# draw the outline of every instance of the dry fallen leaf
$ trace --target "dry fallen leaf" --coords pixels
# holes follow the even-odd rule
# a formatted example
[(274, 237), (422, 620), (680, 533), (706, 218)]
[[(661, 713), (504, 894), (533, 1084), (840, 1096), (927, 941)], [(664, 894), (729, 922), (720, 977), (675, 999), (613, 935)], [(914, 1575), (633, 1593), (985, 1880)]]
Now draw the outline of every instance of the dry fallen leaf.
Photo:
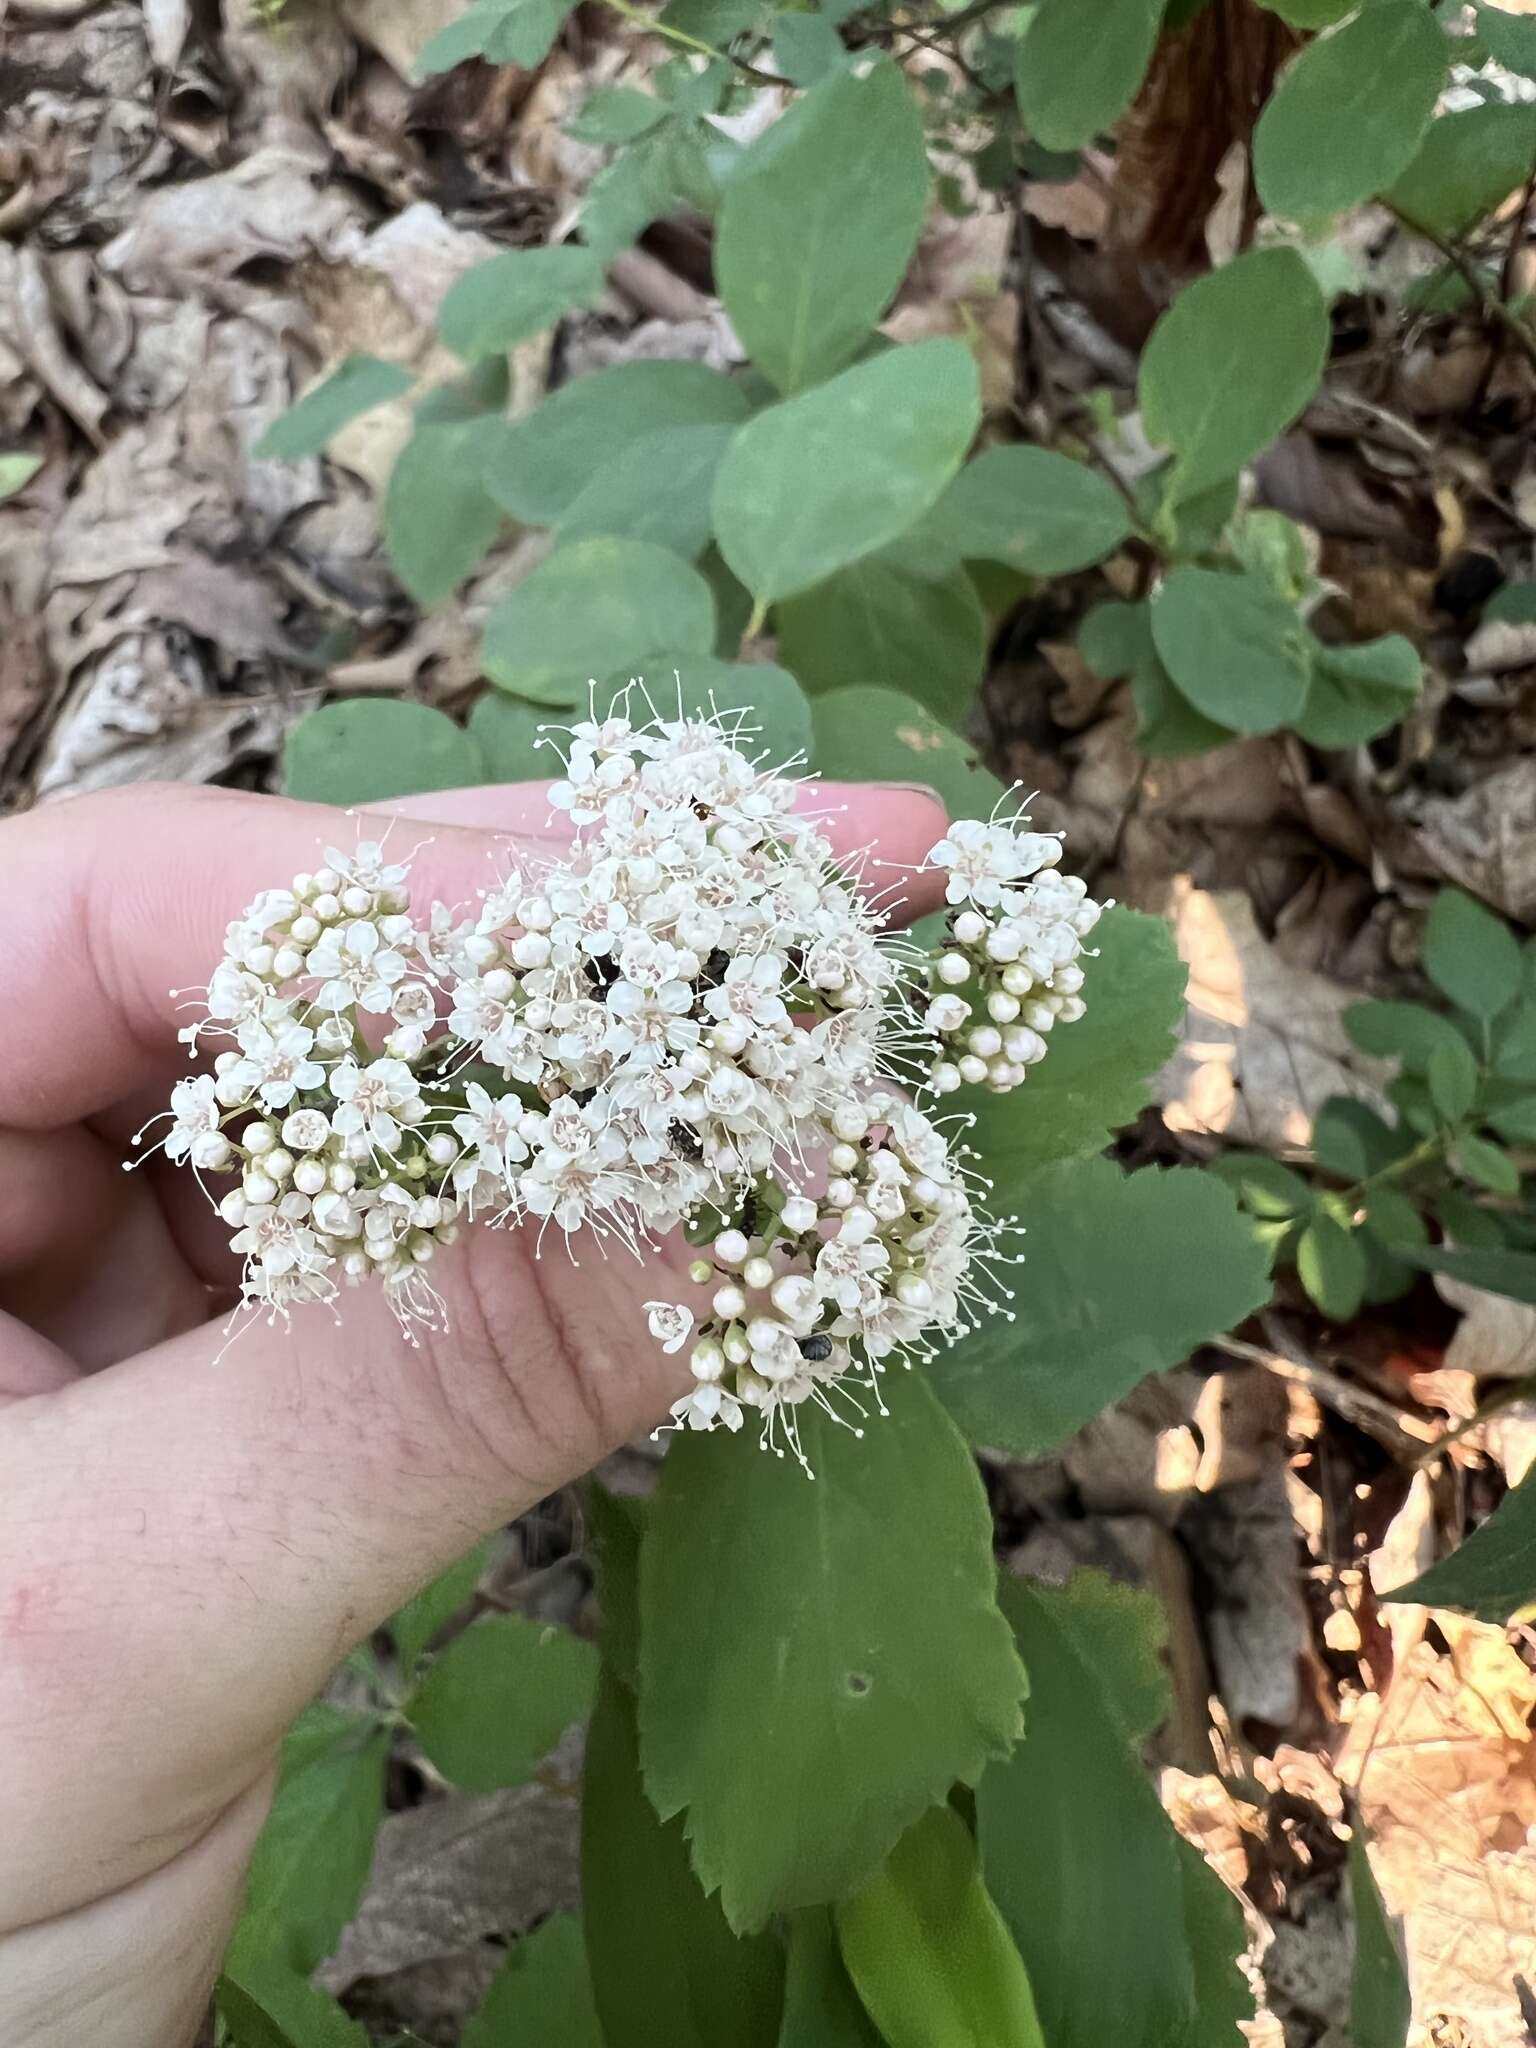
[(1356, 1051), (1342, 1029), (1342, 1013), (1358, 997), (1321, 975), (1288, 965), (1261, 935), (1248, 896), (1231, 890), (1207, 894), (1185, 881), (1175, 883), (1169, 913), (1179, 953), (1189, 966), (1188, 1004), (1181, 1047), (1155, 1084), (1165, 1120), (1174, 1130), (1213, 1134), (1275, 1150), (1308, 1146), (1313, 1116), (1329, 1096), (1347, 1093), (1380, 1104), (1377, 1083), (1383, 1069)]

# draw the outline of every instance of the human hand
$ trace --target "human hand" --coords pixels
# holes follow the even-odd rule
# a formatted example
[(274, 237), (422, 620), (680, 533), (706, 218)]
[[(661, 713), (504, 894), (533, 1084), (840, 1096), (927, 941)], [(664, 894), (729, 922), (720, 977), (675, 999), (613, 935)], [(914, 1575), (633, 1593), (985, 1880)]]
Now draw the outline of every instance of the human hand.
[[(216, 1321), (236, 1278), (226, 1232), (189, 1177), (155, 1165), (124, 1175), (131, 1131), (160, 1110), (186, 1064), (173, 989), (199, 983), (217, 958), (225, 924), (258, 891), (309, 865), (338, 828), (326, 809), (220, 791), (170, 788), (115, 792), (0, 823), (0, 977), (8, 997), (0, 1080), (0, 1735), (8, 1754), (0, 1810), (0, 2004), (14, 2048), (173, 2048), (197, 2030), (267, 1805), (283, 1730), (350, 1647), (472, 1543), (659, 1418), (688, 1377), (644, 1337), (637, 1305), (658, 1290), (653, 1269), (596, 1252), (571, 1266), (561, 1239), (541, 1262), (524, 1234), (468, 1231), (432, 1271), (449, 1304), (450, 1331), (410, 1348), (376, 1289), (348, 1294), (340, 1323), (317, 1311), (275, 1328), (253, 1325), (224, 1353)], [(555, 841), (541, 785), (451, 792), (391, 808), (444, 821), (414, 865), (422, 899), (463, 900), (486, 881), (492, 848)], [(945, 822), (932, 797), (894, 788), (826, 786), (814, 793), (841, 851), (871, 843), (895, 866), (920, 861)], [(912, 882), (907, 913), (934, 907), (934, 883)]]

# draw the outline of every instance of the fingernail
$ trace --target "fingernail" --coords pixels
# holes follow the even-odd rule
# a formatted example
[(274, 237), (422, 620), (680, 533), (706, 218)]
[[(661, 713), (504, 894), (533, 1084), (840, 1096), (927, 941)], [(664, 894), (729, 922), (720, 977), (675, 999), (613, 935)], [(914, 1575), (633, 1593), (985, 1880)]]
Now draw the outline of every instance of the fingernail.
[(925, 798), (942, 806), (942, 799), (932, 786), (918, 782), (883, 781), (873, 785), (879, 788)]

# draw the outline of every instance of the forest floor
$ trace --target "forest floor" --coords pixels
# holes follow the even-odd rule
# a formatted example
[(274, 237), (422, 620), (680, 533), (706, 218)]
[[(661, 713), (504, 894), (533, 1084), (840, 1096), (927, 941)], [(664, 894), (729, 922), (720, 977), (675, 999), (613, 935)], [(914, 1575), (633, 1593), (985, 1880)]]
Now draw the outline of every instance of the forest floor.
[[(452, 608), (420, 618), (378, 549), (377, 497), (408, 425), (402, 406), (349, 428), (335, 462), (254, 463), (249, 451), (299, 390), (358, 348), (434, 372), (433, 314), (451, 281), (497, 248), (556, 236), (604, 156), (561, 133), (588, 90), (647, 65), (632, 34), (582, 8), (538, 74), (475, 65), (414, 85), (415, 56), (459, 0), (293, 0), (276, 20), (202, 0), (28, 0), (0, 41), (0, 447), (42, 455), (39, 474), (0, 510), (0, 812), (146, 777), (273, 787), (285, 731), (326, 692), (397, 692), (459, 712), (474, 700), (482, 593), (518, 570), (513, 542)], [(1008, 1564), (1056, 1580), (1083, 1563), (1155, 1589), (1165, 1604), (1178, 1705), (1155, 1754), (1165, 1804), (1245, 1899), (1264, 2002), (1255, 2042), (1344, 2048), (1351, 1944), (1342, 1884), (1348, 1814), (1358, 1808), (1412, 1956), (1418, 2040), (1442, 2048), (1516, 2048), (1536, 2036), (1536, 1634), (1380, 1605), (1536, 1460), (1536, 1310), (1427, 1278), (1409, 1297), (1333, 1329), (1286, 1283), (1254, 1322), (1107, 1414), (1045, 1463), (984, 1460)], [(1324, 758), (1283, 734), (1168, 763), (1139, 757), (1127, 692), (1090, 676), (1071, 644), (1077, 618), (1117, 568), (1063, 580), (1018, 603), (996, 642), (977, 745), (1030, 789), (1094, 890), (1168, 917), (1191, 975), (1184, 1041), (1126, 1149), (1135, 1158), (1202, 1160), (1232, 1141), (1304, 1161), (1312, 1113), (1330, 1093), (1375, 1097), (1383, 1077), (1343, 1033), (1341, 1010), (1363, 995), (1412, 995), (1425, 905), (1450, 880), (1524, 927), (1536, 926), (1536, 626), (1478, 627), (1488, 594), (1536, 568), (1532, 369), (1470, 326), (1428, 316), (1404, 344), (1367, 287), (1401, 260), (1387, 222), (1367, 215), (1349, 230), (1361, 274), (1324, 392), (1257, 471), (1262, 497), (1311, 528), (1362, 634), (1406, 631), (1426, 656), (1427, 690), (1408, 723), (1372, 747)], [(526, 1788), (470, 1800), (402, 1757), (369, 1895), (322, 1979), (370, 2022), (447, 2042), (508, 1939), (575, 1895), (575, 1755), (558, 1753)], [(1093, 165), (1069, 186), (1034, 187), (1028, 209), (937, 220), (888, 324), (902, 337), (963, 332), (978, 350), (996, 414), (1020, 396), (1037, 435), (1064, 394), (1133, 384), (1137, 340)], [(707, 226), (671, 221), (615, 263), (605, 302), (518, 355), (528, 394), (597, 365), (644, 356), (740, 359), (710, 287)], [(562, 1497), (510, 1532), (482, 1596), (584, 1627), (591, 1601), (574, 1503)], [(648, 1445), (609, 1461), (612, 1483), (643, 1491), (655, 1475)], [(1438, 1442), (1496, 1395), (1508, 1397), (1446, 1450)]]

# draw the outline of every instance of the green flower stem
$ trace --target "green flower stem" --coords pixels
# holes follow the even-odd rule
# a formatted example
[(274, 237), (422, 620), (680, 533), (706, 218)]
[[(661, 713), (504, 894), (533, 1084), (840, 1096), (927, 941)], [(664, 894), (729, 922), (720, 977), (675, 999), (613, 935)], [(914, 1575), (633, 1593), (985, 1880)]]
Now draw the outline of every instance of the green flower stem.
[(644, 31), (658, 36), (696, 54), (732, 65), (741, 74), (760, 84), (793, 89), (793, 81), (764, 69), (661, 21), (627, 0), (605, 0), (612, 10)]

